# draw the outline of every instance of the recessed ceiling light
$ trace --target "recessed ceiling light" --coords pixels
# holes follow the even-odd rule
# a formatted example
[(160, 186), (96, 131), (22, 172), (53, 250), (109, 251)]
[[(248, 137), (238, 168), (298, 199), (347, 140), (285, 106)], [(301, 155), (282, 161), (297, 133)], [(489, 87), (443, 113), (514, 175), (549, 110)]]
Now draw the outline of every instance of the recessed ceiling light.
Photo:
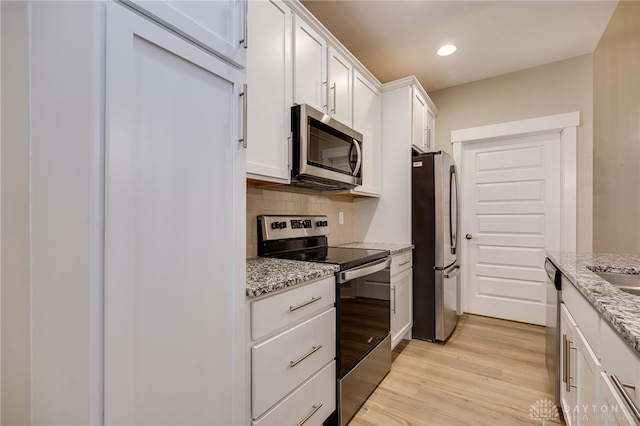
[(456, 46), (452, 44), (447, 44), (445, 45), (444, 45), (438, 49), (437, 54), (440, 56), (448, 56), (452, 54), (457, 51), (457, 46)]

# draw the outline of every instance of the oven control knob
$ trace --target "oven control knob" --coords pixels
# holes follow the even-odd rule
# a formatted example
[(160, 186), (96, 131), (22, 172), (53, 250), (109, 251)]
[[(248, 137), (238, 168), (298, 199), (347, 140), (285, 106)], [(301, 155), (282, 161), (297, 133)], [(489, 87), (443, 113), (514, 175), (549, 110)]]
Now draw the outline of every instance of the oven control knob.
[(323, 223), (323, 221), (317, 221), (316, 224), (317, 227), (321, 227), (324, 226)]
[(280, 229), (284, 229), (287, 228), (287, 224), (286, 221), (283, 221), (279, 222), (278, 226)]
[(328, 226), (328, 221), (323, 221), (323, 226), (326, 226), (324, 227)]
[(279, 223), (277, 222), (272, 222), (271, 224), (271, 228), (274, 229), (278, 229), (279, 227)]

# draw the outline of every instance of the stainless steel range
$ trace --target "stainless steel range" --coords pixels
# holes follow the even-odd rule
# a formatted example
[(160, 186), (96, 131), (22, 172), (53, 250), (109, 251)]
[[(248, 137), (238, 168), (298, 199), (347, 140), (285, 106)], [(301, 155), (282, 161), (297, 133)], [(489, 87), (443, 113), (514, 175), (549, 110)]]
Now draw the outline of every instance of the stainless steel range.
[(327, 237), (330, 226), (327, 216), (302, 216), (262, 215), (258, 218), (258, 256), (337, 264), (340, 268), (336, 275), (337, 397), (337, 410), (333, 420), (342, 426), (348, 422), (390, 370), (391, 362), (389, 266), (391, 262), (388, 251), (335, 247), (329, 247)]

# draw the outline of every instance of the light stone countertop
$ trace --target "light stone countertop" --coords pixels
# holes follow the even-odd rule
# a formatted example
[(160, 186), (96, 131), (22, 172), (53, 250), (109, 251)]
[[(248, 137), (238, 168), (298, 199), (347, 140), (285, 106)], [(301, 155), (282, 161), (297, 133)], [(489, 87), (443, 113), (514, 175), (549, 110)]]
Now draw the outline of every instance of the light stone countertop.
[(246, 295), (252, 297), (276, 291), (319, 278), (332, 275), (340, 269), (338, 265), (270, 258), (260, 257), (254, 257), (246, 259)]
[(380, 243), (357, 242), (342, 244), (336, 247), (357, 248), (377, 250), (384, 250), (389, 251), (391, 256), (407, 251), (412, 250), (415, 246), (411, 244), (402, 244)]
[(603, 254), (547, 251), (547, 255), (576, 288), (590, 303), (598, 312), (636, 352), (636, 355), (640, 356), (640, 296), (635, 296), (624, 292), (592, 272), (587, 267), (600, 271), (609, 272), (640, 274), (640, 255)]

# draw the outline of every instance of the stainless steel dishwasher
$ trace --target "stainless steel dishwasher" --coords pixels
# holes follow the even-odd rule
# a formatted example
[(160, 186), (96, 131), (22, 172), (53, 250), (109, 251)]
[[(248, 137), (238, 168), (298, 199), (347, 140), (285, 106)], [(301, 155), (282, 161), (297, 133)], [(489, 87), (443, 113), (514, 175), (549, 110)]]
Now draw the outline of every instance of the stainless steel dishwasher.
[(560, 393), (560, 310), (560, 304), (562, 300), (562, 287), (561, 272), (549, 258), (546, 258), (544, 267), (547, 276), (546, 285), (546, 335), (545, 354), (547, 370), (554, 387), (554, 401), (557, 406), (561, 408)]

